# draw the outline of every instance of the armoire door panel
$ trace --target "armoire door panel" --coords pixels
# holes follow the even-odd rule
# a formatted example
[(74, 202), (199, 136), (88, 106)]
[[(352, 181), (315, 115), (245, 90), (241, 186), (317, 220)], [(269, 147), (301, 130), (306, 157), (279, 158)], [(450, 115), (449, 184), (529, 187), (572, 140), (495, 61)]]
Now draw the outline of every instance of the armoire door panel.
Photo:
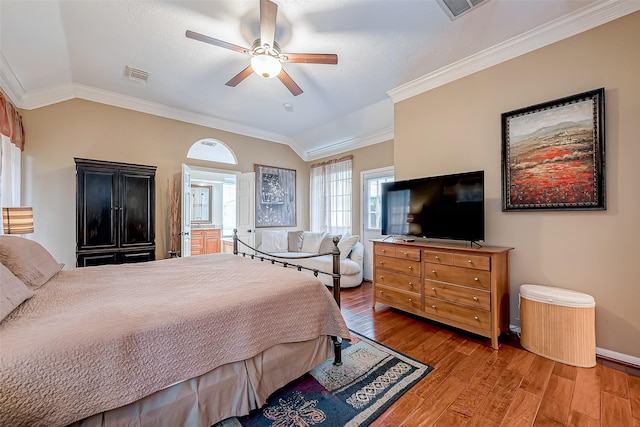
[(116, 171), (99, 171), (87, 169), (81, 172), (80, 195), (84, 201), (80, 217), (79, 249), (89, 247), (112, 248), (117, 246), (116, 199)]
[(120, 183), (121, 196), (120, 225), (122, 230), (120, 243), (122, 247), (153, 243), (154, 239), (153, 224), (151, 218), (152, 206), (150, 206), (151, 196), (153, 189), (151, 185), (153, 181), (149, 175), (142, 175), (127, 172), (120, 175), (121, 185)]

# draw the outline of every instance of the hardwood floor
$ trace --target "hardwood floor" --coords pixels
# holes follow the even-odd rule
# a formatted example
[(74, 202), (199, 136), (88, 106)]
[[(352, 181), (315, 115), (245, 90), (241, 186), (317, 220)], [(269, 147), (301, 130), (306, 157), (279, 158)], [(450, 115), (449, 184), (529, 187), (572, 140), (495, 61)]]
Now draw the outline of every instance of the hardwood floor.
[(520, 347), (518, 338), (512, 335), (502, 336), (499, 351), (492, 350), (487, 339), (438, 325), (378, 304), (375, 310), (371, 308), (371, 282), (364, 282), (361, 287), (341, 291), (342, 311), (348, 325), (351, 329), (436, 368), (401, 398), (373, 423), (373, 427), (388, 426), (585, 426), (640, 427), (640, 378), (600, 364), (593, 368), (579, 368), (552, 361), (529, 352)]

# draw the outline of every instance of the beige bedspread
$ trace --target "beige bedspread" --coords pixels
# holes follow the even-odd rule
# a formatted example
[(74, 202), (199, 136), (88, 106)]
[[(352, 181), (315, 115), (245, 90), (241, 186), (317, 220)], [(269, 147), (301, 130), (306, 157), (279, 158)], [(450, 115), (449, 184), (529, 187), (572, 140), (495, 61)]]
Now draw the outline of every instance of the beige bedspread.
[(327, 288), (317, 279), (283, 267), (227, 254), (216, 254), (186, 258), (170, 259), (148, 263), (63, 270), (37, 291), (36, 295), (12, 313), (0, 325), (0, 425), (65, 425), (87, 416), (132, 402), (174, 383), (200, 375), (226, 363), (247, 359), (276, 344), (309, 340), (322, 335), (332, 335), (349, 339), (349, 333), (340, 312)]

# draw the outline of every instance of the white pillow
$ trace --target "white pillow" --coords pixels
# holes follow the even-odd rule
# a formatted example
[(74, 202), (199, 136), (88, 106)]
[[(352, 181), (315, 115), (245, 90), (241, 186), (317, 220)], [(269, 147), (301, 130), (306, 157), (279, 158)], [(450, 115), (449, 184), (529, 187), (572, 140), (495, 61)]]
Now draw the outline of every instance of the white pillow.
[(25, 284), (19, 279), (12, 274), (10, 270), (0, 263), (0, 322), (10, 313), (22, 303), (33, 296), (34, 292)]
[(340, 259), (344, 259), (348, 257), (348, 256), (355, 245), (359, 240), (359, 235), (349, 235), (351, 236), (341, 238), (337, 246), (340, 251)]
[(17, 236), (3, 235), (0, 238), (0, 261), (12, 274), (23, 282), (28, 287), (33, 290), (37, 289), (45, 283), (59, 271), (61, 270), (63, 265), (57, 262), (49, 252), (45, 248), (35, 241)]
[(288, 232), (285, 230), (262, 230), (262, 236), (261, 251), (269, 253), (283, 253), (288, 252)]
[(307, 253), (318, 253), (319, 248), (321, 243), (324, 236), (324, 232), (315, 232), (305, 231), (303, 234), (303, 241), (302, 246), (300, 252)]
[(318, 253), (328, 253), (332, 252), (335, 246), (333, 239), (337, 237), (339, 241), (341, 239), (341, 235), (331, 234), (325, 234), (318, 250)]

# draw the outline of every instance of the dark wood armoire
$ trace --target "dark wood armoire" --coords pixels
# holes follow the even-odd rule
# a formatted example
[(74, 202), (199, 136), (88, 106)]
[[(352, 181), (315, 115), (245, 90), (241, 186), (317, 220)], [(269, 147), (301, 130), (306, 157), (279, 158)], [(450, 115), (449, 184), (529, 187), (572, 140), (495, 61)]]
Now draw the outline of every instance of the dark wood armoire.
[(76, 158), (76, 223), (77, 227), (76, 242), (76, 263), (78, 267), (150, 261), (155, 259), (155, 176), (156, 166), (150, 166)]

